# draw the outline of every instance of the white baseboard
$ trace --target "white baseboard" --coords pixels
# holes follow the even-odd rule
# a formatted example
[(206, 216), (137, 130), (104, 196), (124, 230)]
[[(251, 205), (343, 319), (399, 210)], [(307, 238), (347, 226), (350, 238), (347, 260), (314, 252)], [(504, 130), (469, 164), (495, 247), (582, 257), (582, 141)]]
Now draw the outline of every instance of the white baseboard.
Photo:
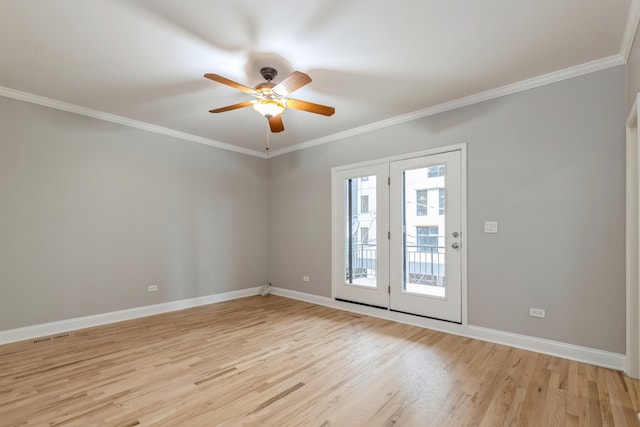
[[(625, 364), (625, 355), (591, 348), (528, 336), (472, 325), (462, 325), (389, 311), (366, 306), (336, 301), (330, 298), (281, 288), (272, 287), (272, 294), (324, 306), (399, 322), (425, 328), (467, 337), (523, 349), (623, 371)], [(118, 311), (24, 327), (0, 332), (0, 345), (20, 341), (41, 337), (153, 315), (256, 295), (260, 292), (258, 287), (222, 293)]]
[(403, 323), (480, 340), (532, 351), (622, 371), (625, 367), (625, 355), (561, 342), (544, 339), (472, 325), (462, 325), (431, 319), (355, 304), (336, 301), (330, 298), (274, 287), (272, 290), (272, 294), (325, 306)]
[(64, 320), (3, 331), (0, 331), (0, 345), (30, 339), (58, 334), (75, 330), (97, 326), (158, 314), (190, 308), (220, 302), (257, 295), (260, 287), (216, 294), (140, 307), (112, 312)]

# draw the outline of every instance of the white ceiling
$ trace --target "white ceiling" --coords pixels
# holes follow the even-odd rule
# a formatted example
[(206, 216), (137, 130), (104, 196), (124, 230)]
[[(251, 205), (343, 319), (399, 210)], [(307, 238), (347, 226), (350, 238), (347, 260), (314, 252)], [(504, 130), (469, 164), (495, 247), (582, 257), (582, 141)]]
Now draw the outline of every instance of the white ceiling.
[(252, 87), (262, 80), (257, 70), (269, 64), (279, 70), (276, 82), (295, 69), (310, 75), (314, 81), (291, 96), (337, 108), (334, 116), (328, 117), (292, 110), (284, 112), (285, 132), (270, 135), (271, 151), (283, 150), (371, 124), (556, 71), (620, 55), (631, 0), (398, 0), (392, 1), (350, 0), (268, 0), (1, 0), (0, 9), (0, 94), (19, 91), (80, 107), (79, 112), (110, 115), (186, 133), (186, 139), (264, 153), (268, 126), (266, 120), (249, 108), (211, 115), (207, 110), (252, 99), (249, 95), (203, 78), (203, 73), (217, 73)]

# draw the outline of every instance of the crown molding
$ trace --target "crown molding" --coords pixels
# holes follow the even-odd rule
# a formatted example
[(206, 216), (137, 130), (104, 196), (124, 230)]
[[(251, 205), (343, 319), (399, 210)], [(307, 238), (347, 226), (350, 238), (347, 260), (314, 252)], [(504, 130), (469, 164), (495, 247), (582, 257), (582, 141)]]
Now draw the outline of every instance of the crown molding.
[[(6, 97), (61, 110), (102, 120), (210, 146), (225, 150), (266, 159), (371, 132), (433, 115), (535, 88), (625, 64), (626, 60), (622, 53), (604, 58), (496, 88), (387, 119), (290, 146), (267, 154), (211, 139), (115, 115), (40, 96), (0, 86), (0, 96)], [(631, 8), (640, 16), (639, 0), (635, 0)]]
[(409, 113), (330, 135), (304, 142), (272, 152), (271, 157), (305, 149), (359, 135), (433, 115), (509, 95), (580, 76), (626, 64), (625, 60), (621, 54), (611, 56), (564, 69), (485, 91), (472, 95), (443, 103)]
[(206, 145), (225, 150), (258, 157), (263, 158), (268, 157), (263, 153), (207, 138), (139, 121), (64, 102), (0, 86), (0, 96), (6, 97), (64, 111), (114, 123), (151, 132)]
[(621, 56), (624, 58), (625, 64), (629, 59), (629, 58), (640, 20), (640, 0), (632, 0), (622, 41), (620, 52)]

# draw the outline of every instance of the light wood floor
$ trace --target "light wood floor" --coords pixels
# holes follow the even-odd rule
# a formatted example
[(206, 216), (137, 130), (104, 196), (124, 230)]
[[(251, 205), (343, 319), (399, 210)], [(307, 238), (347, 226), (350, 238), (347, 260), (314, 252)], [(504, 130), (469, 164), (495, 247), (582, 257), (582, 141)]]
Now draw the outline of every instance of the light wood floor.
[(639, 383), (624, 376), (621, 372), (327, 308), (275, 296), (253, 297), (73, 332), (66, 336), (35, 343), (31, 341), (0, 346), (0, 426), (123, 426), (146, 425), (179, 426), (463, 426), (559, 426), (638, 425)]

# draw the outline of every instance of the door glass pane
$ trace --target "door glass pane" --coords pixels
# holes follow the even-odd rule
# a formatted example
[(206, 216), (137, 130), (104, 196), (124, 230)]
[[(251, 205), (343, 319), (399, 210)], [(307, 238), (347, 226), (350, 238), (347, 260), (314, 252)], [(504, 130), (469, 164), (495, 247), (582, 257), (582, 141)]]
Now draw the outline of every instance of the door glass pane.
[(403, 178), (403, 227), (404, 231), (403, 240), (403, 291), (406, 292), (445, 298), (446, 294), (445, 261), (445, 198), (446, 194), (445, 179), (446, 166), (441, 164), (429, 167), (404, 171)]
[(345, 179), (345, 238), (345, 283), (376, 288), (377, 255), (376, 226), (376, 175)]

